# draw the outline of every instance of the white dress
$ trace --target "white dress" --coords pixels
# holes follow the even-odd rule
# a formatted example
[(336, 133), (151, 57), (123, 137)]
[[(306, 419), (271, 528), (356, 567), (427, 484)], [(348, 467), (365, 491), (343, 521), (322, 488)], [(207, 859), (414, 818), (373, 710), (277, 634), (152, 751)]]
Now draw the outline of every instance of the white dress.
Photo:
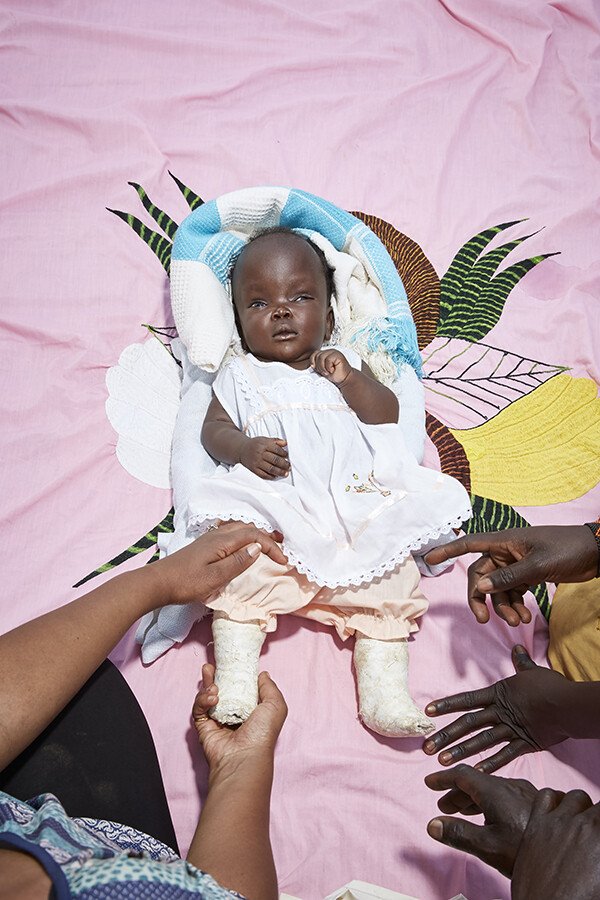
[[(268, 531), (279, 530), (284, 534), (284, 550), (290, 563), (314, 583), (331, 588), (364, 584), (396, 568), (411, 552), (455, 528), (471, 515), (470, 501), (464, 487), (453, 478), (419, 465), (407, 449), (398, 424), (365, 425), (348, 405), (337, 387), (312, 369), (297, 370), (281, 362), (262, 362), (248, 354), (235, 358), (216, 377), (212, 391), (237, 427), (250, 437), (264, 436), (286, 439), (291, 471), (288, 476), (266, 481), (239, 464), (229, 467), (221, 465), (212, 476), (202, 479), (199, 495), (188, 506), (189, 527), (201, 532), (214, 520), (235, 520), (252, 523)], [(352, 349), (338, 347), (354, 368), (361, 369), (361, 359)]]

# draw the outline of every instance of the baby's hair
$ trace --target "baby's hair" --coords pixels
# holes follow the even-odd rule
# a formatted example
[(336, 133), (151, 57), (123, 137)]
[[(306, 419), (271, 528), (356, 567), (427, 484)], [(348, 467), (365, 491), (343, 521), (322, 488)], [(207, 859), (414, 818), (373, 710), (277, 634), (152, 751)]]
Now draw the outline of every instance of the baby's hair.
[(232, 258), (229, 270), (229, 282), (232, 283), (233, 276), (235, 267), (242, 252), (252, 243), (262, 237), (274, 234), (293, 235), (307, 242), (316, 253), (321, 264), (326, 283), (327, 295), (329, 298), (335, 295), (334, 274), (333, 270), (329, 265), (323, 251), (306, 235), (284, 226), (274, 226), (257, 231), (247, 242)]

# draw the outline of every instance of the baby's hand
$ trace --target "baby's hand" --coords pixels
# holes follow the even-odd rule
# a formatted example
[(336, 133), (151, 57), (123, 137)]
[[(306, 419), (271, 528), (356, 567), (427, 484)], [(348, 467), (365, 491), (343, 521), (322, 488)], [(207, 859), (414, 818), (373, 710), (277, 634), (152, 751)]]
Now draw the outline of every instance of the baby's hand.
[(332, 349), (326, 349), (315, 352), (311, 358), (311, 364), (317, 373), (338, 386), (346, 379), (351, 372), (352, 368), (345, 357), (340, 351)]
[(240, 456), (240, 461), (242, 465), (260, 477), (266, 479), (273, 479), (287, 476), (290, 469), (287, 447), (287, 441), (265, 437), (249, 438), (244, 444)]

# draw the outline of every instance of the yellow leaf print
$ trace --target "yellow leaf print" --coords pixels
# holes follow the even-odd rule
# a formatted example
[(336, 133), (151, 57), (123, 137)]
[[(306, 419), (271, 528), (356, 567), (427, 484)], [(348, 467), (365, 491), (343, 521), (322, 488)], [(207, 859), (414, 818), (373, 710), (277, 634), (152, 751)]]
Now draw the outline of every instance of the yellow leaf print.
[(600, 403), (596, 384), (588, 379), (562, 374), (552, 378), (528, 395), (511, 404), (486, 423), (471, 429), (449, 429), (464, 448), (469, 461), (472, 493), (514, 506), (539, 506), (569, 501), (583, 495), (600, 481)]

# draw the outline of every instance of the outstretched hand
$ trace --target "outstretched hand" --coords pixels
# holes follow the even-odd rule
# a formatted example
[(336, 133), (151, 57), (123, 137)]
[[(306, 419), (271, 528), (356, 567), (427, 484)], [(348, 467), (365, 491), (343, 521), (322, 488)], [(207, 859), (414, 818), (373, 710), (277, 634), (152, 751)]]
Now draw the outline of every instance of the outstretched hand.
[[(547, 748), (563, 741), (569, 736), (561, 726), (559, 711), (569, 709), (574, 689), (573, 683), (557, 672), (536, 665), (523, 646), (517, 645), (511, 653), (517, 674), (482, 689), (453, 695), (433, 701), (426, 708), (426, 713), (432, 717), (460, 711), (466, 713), (427, 739), (423, 746), (424, 751), (431, 755), (443, 749), (438, 758), (442, 765), (448, 766), (503, 743), (504, 747), (477, 765), (481, 772), (491, 773), (523, 754)], [(452, 796), (448, 794), (448, 808), (454, 804)], [(461, 740), (474, 732), (480, 732), (474, 736)]]
[(468, 535), (431, 550), (425, 557), (426, 564), (435, 565), (468, 553), (483, 554), (468, 568), (468, 603), (478, 622), (485, 623), (490, 619), (485, 596), (491, 595), (493, 607), (498, 616), (512, 626), (530, 622), (531, 614), (523, 602), (523, 595), (530, 587), (544, 581), (573, 583), (586, 581), (596, 576), (598, 569), (598, 548), (591, 530), (585, 526), (541, 526), (509, 529), (499, 532)]
[[(507, 779), (486, 775), (466, 765), (460, 765), (450, 770), (434, 773), (425, 777), (426, 786), (436, 791), (449, 790), (449, 794), (437, 803), (440, 810), (447, 813), (459, 811), (466, 815), (484, 814), (483, 826), (449, 816), (436, 817), (428, 823), (427, 829), (430, 836), (444, 844), (474, 855), (506, 876), (511, 877), (524, 832), (528, 824), (533, 804), (538, 792), (533, 785), (522, 779)], [(449, 804), (445, 801), (450, 794), (460, 799), (460, 804)]]
[(236, 766), (241, 762), (255, 759), (260, 760), (265, 758), (272, 760), (275, 744), (287, 715), (287, 706), (279, 689), (267, 672), (260, 672), (258, 679), (259, 704), (241, 726), (233, 728), (218, 723), (209, 716), (209, 712), (218, 702), (218, 689), (214, 681), (215, 667), (208, 663), (202, 666), (203, 683), (201, 691), (196, 696), (192, 712), (192, 716), (197, 733), (212, 773), (230, 764)]
[(287, 560), (277, 542), (282, 542), (283, 536), (278, 532), (268, 534), (252, 525), (235, 522), (221, 524), (217, 529), (206, 532), (191, 544), (155, 563), (150, 568), (152, 573), (159, 581), (157, 593), (163, 604), (170, 603), (183, 604), (195, 601), (204, 601), (208, 599), (251, 565), (262, 552), (278, 563), (285, 564)]

